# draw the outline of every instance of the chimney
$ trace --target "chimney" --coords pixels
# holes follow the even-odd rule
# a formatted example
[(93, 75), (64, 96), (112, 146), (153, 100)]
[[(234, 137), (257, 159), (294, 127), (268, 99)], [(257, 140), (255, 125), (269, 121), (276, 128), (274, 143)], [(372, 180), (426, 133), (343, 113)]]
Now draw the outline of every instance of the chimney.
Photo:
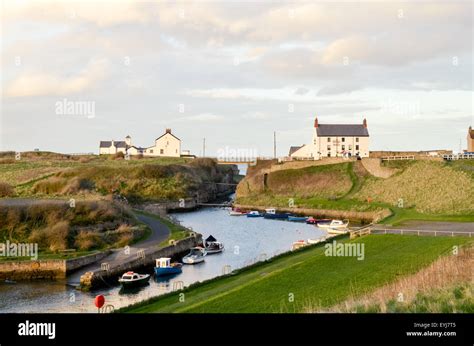
[(166, 133), (167, 133), (171, 134), (171, 130), (172, 129), (168, 128), (166, 129)]
[(114, 147), (115, 146), (115, 142), (113, 139), (111, 142), (111, 146)]
[(318, 123), (318, 119), (316, 116), (314, 123), (314, 127), (317, 128), (318, 128), (319, 124)]
[(367, 121), (365, 117), (363, 121), (363, 125), (366, 129), (367, 127)]

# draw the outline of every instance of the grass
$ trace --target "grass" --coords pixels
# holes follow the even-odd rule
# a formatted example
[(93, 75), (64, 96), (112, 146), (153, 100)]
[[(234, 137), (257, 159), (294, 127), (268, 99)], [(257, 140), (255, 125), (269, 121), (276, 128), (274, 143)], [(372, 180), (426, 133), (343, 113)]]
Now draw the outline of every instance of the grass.
[(412, 208), (404, 208), (390, 207), (393, 213), (392, 215), (379, 222), (379, 223), (388, 225), (397, 226), (403, 225), (405, 222), (410, 221), (416, 220), (423, 221), (433, 221), (456, 222), (474, 222), (474, 213), (457, 215), (441, 214), (431, 214), (421, 213)]
[[(239, 271), (235, 274), (199, 284), (179, 292), (173, 293), (120, 310), (126, 312), (158, 312), (229, 313), (302, 312), (309, 302), (316, 302), (321, 306), (332, 306), (357, 292), (364, 292), (394, 281), (404, 275), (412, 274), (425, 267), (442, 255), (448, 253), (454, 245), (461, 245), (473, 241), (469, 238), (404, 236), (396, 235), (372, 235), (348, 242), (363, 243), (365, 247), (365, 259), (360, 261), (353, 257), (334, 257), (324, 256), (324, 246), (307, 248), (299, 252), (272, 260), (267, 263)], [(180, 301), (179, 293), (184, 293), (185, 301)]]
[(337, 305), (328, 309), (321, 309), (316, 306), (308, 306), (307, 312), (384, 312), (441, 312), (445, 313), (468, 312), (474, 312), (474, 283), (472, 279), (472, 260), (474, 253), (474, 246), (461, 248), (450, 256), (443, 256), (425, 268), (412, 275), (405, 276), (396, 281), (356, 298), (352, 297)]

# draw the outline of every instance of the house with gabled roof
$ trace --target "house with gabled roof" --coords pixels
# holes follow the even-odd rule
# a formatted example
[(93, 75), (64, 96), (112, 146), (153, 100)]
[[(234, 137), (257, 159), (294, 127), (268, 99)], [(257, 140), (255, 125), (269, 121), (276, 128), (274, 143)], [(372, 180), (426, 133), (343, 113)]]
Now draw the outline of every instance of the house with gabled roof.
[(100, 141), (99, 148), (99, 154), (115, 154), (119, 152), (133, 156), (139, 155), (148, 156), (156, 156), (179, 157), (181, 156), (181, 141), (179, 138), (172, 134), (171, 129), (168, 128), (163, 135), (155, 139), (154, 145), (147, 147), (141, 147), (132, 145), (132, 141), (130, 136), (126, 136), (125, 141)]
[(324, 157), (350, 157), (354, 156), (365, 157), (369, 157), (369, 133), (366, 119), (363, 120), (362, 124), (320, 124), (317, 117), (314, 122), (313, 134), (311, 143), (298, 147), (290, 147), (289, 157), (296, 159), (320, 159)]

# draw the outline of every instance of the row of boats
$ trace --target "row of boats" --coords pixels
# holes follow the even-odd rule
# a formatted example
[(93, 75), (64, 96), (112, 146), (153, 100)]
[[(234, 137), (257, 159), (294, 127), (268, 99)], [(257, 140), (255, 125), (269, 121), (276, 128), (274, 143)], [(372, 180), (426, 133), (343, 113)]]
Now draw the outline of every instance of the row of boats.
[[(193, 247), (187, 255), (182, 258), (182, 263), (178, 262), (171, 262), (171, 258), (163, 257), (156, 260), (154, 271), (156, 277), (176, 275), (182, 273), (183, 264), (191, 265), (204, 262), (206, 256), (212, 254), (216, 254), (224, 251), (224, 243), (217, 241), (211, 234), (204, 242), (203, 246)], [(140, 274), (132, 271), (128, 271), (121, 276), (118, 281), (125, 288), (141, 286), (149, 282), (151, 275), (149, 274)]]
[(349, 221), (347, 220), (320, 219), (312, 218), (314, 217), (299, 216), (289, 213), (277, 213), (276, 208), (271, 208), (265, 209), (265, 212), (255, 211), (243, 211), (237, 208), (230, 210), (229, 215), (234, 216), (246, 216), (250, 218), (254, 218), (261, 217), (268, 219), (275, 219), (286, 220), (294, 222), (304, 222), (308, 224), (313, 224), (320, 228), (332, 230), (339, 230), (347, 228)]

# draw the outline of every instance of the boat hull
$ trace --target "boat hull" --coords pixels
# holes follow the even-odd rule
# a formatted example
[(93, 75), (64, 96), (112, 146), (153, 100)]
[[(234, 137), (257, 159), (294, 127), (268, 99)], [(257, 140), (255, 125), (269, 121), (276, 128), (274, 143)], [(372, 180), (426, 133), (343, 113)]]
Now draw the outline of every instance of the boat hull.
[(288, 219), (289, 215), (287, 214), (268, 214), (268, 213), (264, 215), (265, 220), (266, 219)]
[(155, 274), (156, 276), (160, 276), (173, 275), (182, 273), (182, 268), (180, 267), (170, 267), (160, 268), (156, 267), (154, 268)]
[(148, 276), (141, 278), (137, 280), (129, 281), (125, 281), (119, 280), (120, 284), (125, 288), (130, 288), (139, 287), (148, 284), (150, 277), (150, 275), (146, 275)]
[(288, 220), (290, 221), (297, 222), (305, 222), (307, 219), (307, 217), (302, 217), (292, 216), (288, 216)]
[(196, 264), (201, 263), (205, 260), (204, 257), (193, 258), (189, 257), (184, 257), (182, 261), (183, 261), (184, 264)]

